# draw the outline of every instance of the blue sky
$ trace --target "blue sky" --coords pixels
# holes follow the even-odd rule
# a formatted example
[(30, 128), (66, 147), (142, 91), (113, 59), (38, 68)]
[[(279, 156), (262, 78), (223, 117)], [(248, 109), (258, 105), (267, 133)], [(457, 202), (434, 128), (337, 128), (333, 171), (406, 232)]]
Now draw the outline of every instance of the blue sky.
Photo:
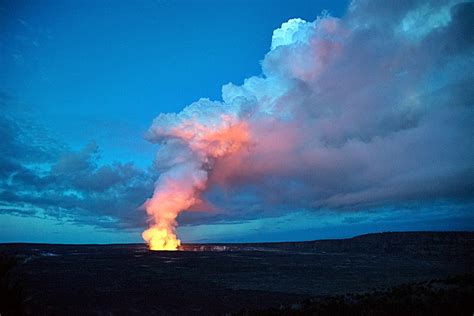
[[(14, 241), (76, 243), (141, 242), (140, 233), (146, 225), (146, 213), (138, 208), (153, 192), (153, 184), (161, 172), (152, 166), (159, 145), (149, 143), (143, 136), (159, 113), (179, 112), (188, 105), (202, 97), (221, 101), (222, 86), (230, 82), (242, 86), (246, 77), (262, 75), (262, 60), (289, 63), (282, 57), (269, 53), (273, 31), (293, 17), (313, 22), (325, 9), (334, 17), (343, 19), (347, 15), (348, 1), (66, 1), (0, 1), (0, 77), (2, 117), (2, 149), (0, 200), (0, 243)], [(183, 241), (262, 241), (349, 237), (361, 233), (391, 230), (473, 230), (472, 199), (472, 180), (463, 180), (473, 172), (467, 161), (473, 156), (472, 141), (458, 142), (456, 137), (472, 138), (472, 129), (466, 124), (472, 116), (472, 110), (467, 109), (462, 122), (460, 113), (452, 113), (444, 138), (451, 154), (433, 164), (434, 169), (448, 168), (450, 177), (434, 172), (425, 178), (414, 176), (412, 183), (426, 183), (428, 178), (441, 187), (427, 193), (382, 195), (379, 200), (365, 204), (359, 201), (353, 205), (330, 198), (315, 202), (319, 193), (307, 189), (307, 185), (318, 186), (319, 182), (302, 180), (301, 175), (295, 175), (295, 184), (307, 193), (298, 201), (270, 203), (261, 197), (267, 194), (259, 185), (269, 190), (290, 190), (286, 187), (269, 184), (270, 177), (279, 183), (288, 183), (288, 173), (267, 174), (260, 180), (238, 185), (230, 189), (232, 197), (227, 198), (218, 185), (209, 187), (203, 197), (227, 211), (217, 215), (185, 215), (178, 230)], [(464, 60), (473, 47), (462, 48), (464, 41), (447, 32), (456, 19), (453, 12), (448, 22), (443, 22), (442, 8), (432, 8), (433, 28), (447, 28), (443, 38), (457, 53), (430, 53), (434, 63), (418, 71), (426, 78), (418, 85), (425, 94), (429, 85), (449, 89), (447, 95), (460, 96), (458, 90), (472, 83), (472, 75), (458, 76), (461, 68), (473, 62)], [(399, 8), (368, 7), (367, 16), (387, 18), (391, 24)], [(375, 128), (357, 130), (360, 137), (386, 137)], [(352, 54), (356, 66), (370, 60), (362, 45), (360, 55)], [(427, 156), (440, 154), (436, 148), (428, 147), (417, 154), (422, 162)], [(384, 172), (377, 172), (363, 185), (379, 185)], [(427, 49), (430, 40), (416, 40), (424, 43), (412, 59), (425, 60), (422, 49)], [(439, 66), (444, 59), (451, 61), (442, 65), (441, 82), (433, 83), (440, 73), (432, 73), (430, 67)], [(385, 48), (388, 56), (393, 48), (384, 43), (374, 60), (382, 60)], [(416, 21), (412, 23), (408, 12), (402, 21), (418, 33)], [(427, 126), (419, 132), (430, 140), (437, 136)], [(388, 99), (400, 92), (394, 88), (380, 90)], [(343, 23), (348, 26), (359, 18), (357, 11)], [(329, 83), (342, 70), (335, 68), (327, 76)], [(465, 91), (463, 102), (472, 106), (472, 95)], [(392, 176), (394, 186), (407, 186), (406, 182)], [(362, 126), (370, 126), (355, 113), (355, 121)], [(346, 198), (364, 199), (361, 190)], [(383, 124), (400, 124), (388, 117)], [(399, 163), (414, 168), (408, 160)], [(343, 130), (340, 135), (348, 135), (353, 132)], [(425, 119), (438, 116), (429, 112)], [(455, 145), (467, 144), (459, 151)], [(353, 95), (341, 88), (341, 94)], [(264, 71), (272, 67), (264, 63)], [(374, 36), (361, 33), (356, 36)]]

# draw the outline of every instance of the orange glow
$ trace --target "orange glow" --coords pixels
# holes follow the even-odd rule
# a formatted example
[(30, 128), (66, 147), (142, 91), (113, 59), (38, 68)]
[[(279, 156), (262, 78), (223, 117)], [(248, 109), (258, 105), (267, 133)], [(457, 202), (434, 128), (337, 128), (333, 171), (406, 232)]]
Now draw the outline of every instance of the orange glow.
[(174, 233), (170, 232), (165, 228), (161, 229), (155, 226), (144, 231), (142, 234), (143, 239), (147, 242), (150, 250), (164, 250), (173, 251), (177, 250), (181, 243), (180, 241)]
[(220, 125), (205, 125), (193, 120), (189, 120), (182, 123), (177, 127), (171, 130), (171, 135), (184, 141), (195, 155), (191, 158), (183, 157), (182, 162), (178, 164), (161, 174), (155, 185), (155, 191), (152, 197), (145, 204), (146, 210), (150, 217), (151, 227), (144, 231), (142, 236), (151, 250), (177, 250), (181, 244), (176, 235), (176, 219), (180, 212), (187, 210), (200, 201), (200, 194), (207, 186), (209, 168), (216, 159), (236, 153), (249, 143), (249, 134), (247, 124), (227, 115), (222, 115)]
[(187, 142), (193, 151), (203, 153), (207, 156), (214, 158), (218, 158), (224, 156), (234, 153), (240, 150), (244, 144), (248, 144), (250, 139), (247, 124), (244, 122), (235, 122), (235, 119), (227, 115), (222, 115), (221, 118), (223, 126), (206, 126), (197, 122), (191, 121), (187, 121), (172, 131), (172, 134), (179, 138), (180, 138)]
[(213, 157), (220, 157), (234, 153), (235, 153), (241, 149), (243, 145), (249, 143), (249, 135), (246, 123), (243, 122), (232, 126), (226, 129), (208, 133), (203, 136), (203, 141), (208, 144), (207, 149), (208, 154)]

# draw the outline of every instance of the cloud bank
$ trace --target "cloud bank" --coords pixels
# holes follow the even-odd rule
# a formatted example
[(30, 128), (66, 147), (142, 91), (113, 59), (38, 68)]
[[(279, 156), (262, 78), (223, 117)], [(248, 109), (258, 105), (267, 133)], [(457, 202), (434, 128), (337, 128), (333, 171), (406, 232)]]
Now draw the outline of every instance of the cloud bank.
[(145, 226), (144, 218), (137, 210), (152, 190), (155, 173), (147, 170), (141, 170), (132, 163), (118, 163), (104, 164), (100, 162), (101, 150), (95, 142), (91, 142), (79, 150), (74, 150), (50, 137), (50, 131), (26, 118), (13, 99), (3, 93), (0, 97), (0, 132), (2, 136), (0, 162), (0, 213), (27, 217), (52, 218), (76, 224), (84, 224), (113, 229), (134, 229)]

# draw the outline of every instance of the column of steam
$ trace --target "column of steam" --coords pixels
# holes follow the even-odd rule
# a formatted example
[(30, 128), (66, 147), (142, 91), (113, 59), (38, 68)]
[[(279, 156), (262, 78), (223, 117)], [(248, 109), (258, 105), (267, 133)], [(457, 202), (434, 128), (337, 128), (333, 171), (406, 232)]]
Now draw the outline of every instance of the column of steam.
[(175, 232), (177, 224), (176, 219), (180, 212), (187, 209), (193, 205), (198, 201), (199, 192), (204, 188), (207, 180), (207, 173), (199, 169), (197, 165), (190, 162), (178, 165), (167, 171), (160, 176), (157, 182), (153, 196), (145, 204), (147, 213), (149, 214), (151, 224), (150, 228), (143, 232), (142, 236), (149, 246), (150, 250), (176, 250), (180, 245), (180, 241), (177, 237)]
[(178, 141), (180, 145), (185, 146), (192, 153), (183, 157), (179, 157), (178, 161), (161, 174), (155, 185), (154, 195), (145, 204), (146, 210), (149, 216), (150, 227), (143, 232), (142, 236), (151, 250), (177, 250), (180, 245), (180, 241), (177, 237), (176, 232), (177, 223), (176, 219), (180, 212), (188, 209), (200, 200), (201, 193), (206, 189), (209, 172), (217, 159), (221, 157), (237, 153), (249, 142), (249, 136), (247, 124), (239, 121), (236, 117), (221, 115), (217, 117), (219, 124), (204, 124), (197, 120), (187, 120), (176, 125), (173, 125), (171, 129), (158, 129), (159, 136), (166, 141)]

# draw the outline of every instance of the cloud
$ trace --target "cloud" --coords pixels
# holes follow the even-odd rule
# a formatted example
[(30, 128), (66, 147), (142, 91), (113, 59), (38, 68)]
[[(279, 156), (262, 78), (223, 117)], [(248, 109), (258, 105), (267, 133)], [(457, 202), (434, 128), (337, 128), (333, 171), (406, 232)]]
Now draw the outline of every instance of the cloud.
[[(454, 1), (413, 1), (401, 3), (362, 1), (354, 1), (343, 18), (335, 18), (325, 13), (312, 22), (293, 18), (274, 31), (269, 51), (262, 61), (262, 75), (247, 78), (242, 85), (228, 84), (222, 87), (222, 102), (202, 99), (177, 114), (159, 115), (150, 129), (150, 139), (163, 145), (157, 159), (157, 165), (164, 170), (171, 168), (170, 161), (179, 164), (181, 155), (172, 144), (180, 142), (180, 151), (187, 150), (194, 154), (202, 152), (195, 144), (203, 134), (197, 127), (218, 130), (224, 116), (230, 116), (232, 121), (246, 125), (250, 136), (249, 144), (238, 151), (218, 157), (209, 157), (197, 168), (209, 173), (204, 196), (213, 207), (211, 218), (216, 220), (263, 217), (303, 209), (359, 210), (389, 205), (409, 204), (418, 201), (432, 202), (442, 199), (464, 204), (473, 199), (474, 187), (474, 151), (472, 139), (474, 118), (473, 69), (473, 3)], [(177, 221), (193, 224), (200, 216), (183, 213)], [(185, 129), (188, 133), (185, 139), (175, 133), (179, 129)], [(210, 220), (208, 215), (201, 215), (202, 220)]]
[(13, 100), (4, 95), (2, 105), (5, 109), (0, 116), (3, 141), (0, 145), (2, 154), (0, 158), (0, 212), (22, 216), (51, 217), (81, 224), (89, 224), (106, 228), (134, 229), (145, 225), (140, 207), (152, 191), (155, 172), (151, 170), (141, 170), (132, 163), (121, 163), (101, 164), (99, 145), (93, 142), (76, 151), (50, 138), (47, 131), (37, 124), (27, 120), (15, 109)]

